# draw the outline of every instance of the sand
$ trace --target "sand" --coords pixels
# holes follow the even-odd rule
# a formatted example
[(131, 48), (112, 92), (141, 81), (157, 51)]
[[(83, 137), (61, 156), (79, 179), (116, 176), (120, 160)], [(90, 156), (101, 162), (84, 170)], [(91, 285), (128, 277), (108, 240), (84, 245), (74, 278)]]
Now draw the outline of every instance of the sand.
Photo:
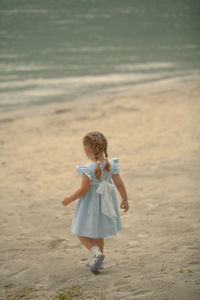
[[(136, 86), (134, 89), (114, 96), (71, 102), (16, 113), (1, 115), (0, 124), (0, 206), (1, 247), (0, 252), (0, 299), (65, 299), (57, 297), (65, 288), (66, 299), (112, 299), (193, 300), (200, 299), (200, 214), (199, 210), (200, 190), (200, 79), (186, 78)], [(101, 131), (107, 136), (109, 144), (108, 153), (110, 157), (119, 157), (122, 177), (129, 197), (130, 209), (127, 213), (120, 212), (123, 229), (116, 235), (105, 239), (105, 267), (96, 276), (84, 265), (90, 257), (88, 250), (82, 246), (75, 235), (71, 233), (71, 224), (76, 201), (64, 208), (60, 203), (65, 196), (71, 194), (80, 184), (80, 179), (75, 169), (77, 164), (88, 162), (81, 145), (83, 134), (93, 130)], [(121, 199), (116, 191), (119, 205)], [(70, 293), (77, 296), (69, 298)]]

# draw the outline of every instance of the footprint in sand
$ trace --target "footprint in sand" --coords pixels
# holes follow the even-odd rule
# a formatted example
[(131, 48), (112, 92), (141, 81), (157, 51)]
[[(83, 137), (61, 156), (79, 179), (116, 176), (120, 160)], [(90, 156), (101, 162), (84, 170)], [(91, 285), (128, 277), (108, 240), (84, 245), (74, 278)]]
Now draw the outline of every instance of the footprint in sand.
[(114, 290), (118, 292), (126, 290), (127, 291), (131, 291), (132, 289), (132, 284), (126, 279), (122, 279), (115, 281), (113, 285), (114, 285)]
[(10, 274), (10, 276), (17, 276), (21, 275), (26, 271), (28, 270), (28, 267), (22, 267), (22, 268)]
[(82, 260), (80, 261), (84, 261), (84, 262), (88, 260), (89, 259), (85, 257), (80, 259)]
[(124, 278), (130, 278), (132, 276), (129, 274), (127, 275), (125, 275)]
[(64, 241), (66, 240), (64, 239), (53, 239), (55, 240), (51, 240), (48, 244), (48, 248), (51, 249), (53, 249), (59, 247), (60, 244)]
[[(133, 288), (133, 284), (127, 280), (123, 279), (115, 281), (113, 285), (114, 285), (114, 290), (118, 292), (126, 290), (127, 291), (131, 292), (135, 297), (137, 296), (141, 298), (145, 297), (149, 297), (152, 293), (151, 291), (145, 289), (141, 289)], [(127, 274), (126, 279), (128, 276)]]
[(112, 290), (115, 292), (120, 292), (125, 291), (132, 292), (132, 284), (123, 284), (123, 285), (116, 287)]
[(119, 279), (121, 280), (118, 280), (114, 282), (114, 286), (121, 286), (125, 284), (127, 284), (127, 280)]
[(147, 290), (143, 289), (132, 289), (132, 293), (133, 292), (136, 299), (137, 299), (137, 297), (141, 299), (143, 298), (148, 299), (150, 299), (148, 298), (152, 295), (152, 291)]
[(60, 114), (67, 113), (71, 112), (71, 109), (69, 108), (60, 108), (62, 109), (55, 110), (53, 114)]
[(12, 118), (5, 118), (1, 120), (0, 119), (0, 123), (9, 123), (14, 122), (14, 119)]
[(189, 265), (196, 265), (200, 264), (200, 261), (192, 261), (187, 264)]

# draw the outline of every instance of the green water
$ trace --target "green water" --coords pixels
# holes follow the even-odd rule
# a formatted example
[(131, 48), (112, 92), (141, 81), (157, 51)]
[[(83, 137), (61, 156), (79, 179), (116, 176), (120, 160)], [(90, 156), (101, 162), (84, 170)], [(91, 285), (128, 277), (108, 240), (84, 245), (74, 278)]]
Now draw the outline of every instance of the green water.
[(184, 76), (193, 72), (199, 74), (200, 66), (200, 24), (199, 20), (200, 6), (200, 0), (120, 0), (56, 0), (0, 0), (0, 107), (1, 111), (13, 110), (28, 106), (46, 104), (53, 102), (67, 101), (92, 95), (111, 94), (126, 90), (136, 84), (180, 76)]

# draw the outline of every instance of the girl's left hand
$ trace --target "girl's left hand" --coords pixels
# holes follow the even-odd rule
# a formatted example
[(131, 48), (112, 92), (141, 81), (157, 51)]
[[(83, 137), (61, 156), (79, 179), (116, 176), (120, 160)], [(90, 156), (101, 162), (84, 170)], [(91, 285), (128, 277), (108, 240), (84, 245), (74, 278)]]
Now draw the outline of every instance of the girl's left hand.
[(120, 207), (121, 208), (125, 211), (123, 212), (127, 212), (129, 208), (129, 204), (128, 201), (122, 200)]
[(69, 197), (65, 197), (63, 201), (62, 202), (63, 205), (66, 206), (71, 202)]

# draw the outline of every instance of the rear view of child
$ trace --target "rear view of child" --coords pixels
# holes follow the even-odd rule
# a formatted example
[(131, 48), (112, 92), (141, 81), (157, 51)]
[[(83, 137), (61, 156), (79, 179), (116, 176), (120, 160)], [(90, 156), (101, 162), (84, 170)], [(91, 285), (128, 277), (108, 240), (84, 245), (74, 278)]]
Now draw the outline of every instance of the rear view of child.
[(78, 198), (72, 223), (72, 232), (77, 235), (82, 244), (92, 253), (92, 260), (87, 264), (92, 272), (96, 272), (100, 267), (105, 257), (104, 252), (104, 238), (115, 234), (122, 229), (113, 182), (121, 195), (122, 200), (120, 206), (126, 213), (128, 211), (129, 207), (125, 186), (119, 174), (119, 158), (114, 158), (108, 159), (107, 148), (107, 140), (103, 134), (99, 132), (89, 132), (83, 139), (83, 144), (87, 157), (92, 161), (85, 165), (81, 164), (77, 165), (77, 172), (82, 178), (81, 187), (71, 195), (64, 198), (62, 204), (65, 206)]

